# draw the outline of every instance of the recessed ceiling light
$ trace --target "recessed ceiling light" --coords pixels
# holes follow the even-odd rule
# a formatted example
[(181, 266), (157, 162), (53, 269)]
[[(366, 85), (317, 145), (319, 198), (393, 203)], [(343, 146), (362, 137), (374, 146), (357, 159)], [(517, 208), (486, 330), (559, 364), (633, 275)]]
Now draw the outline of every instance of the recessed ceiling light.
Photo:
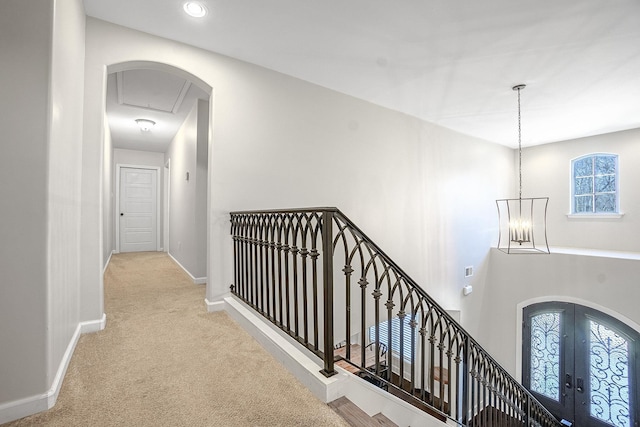
[(207, 14), (207, 10), (205, 6), (199, 2), (191, 1), (185, 3), (183, 7), (186, 13), (191, 16), (198, 18), (203, 17)]

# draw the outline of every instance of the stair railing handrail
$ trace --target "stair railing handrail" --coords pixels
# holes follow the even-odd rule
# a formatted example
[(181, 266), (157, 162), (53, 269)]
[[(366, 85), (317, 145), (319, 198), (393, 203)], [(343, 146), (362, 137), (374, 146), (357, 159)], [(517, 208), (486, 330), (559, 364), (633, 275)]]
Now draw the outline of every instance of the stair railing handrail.
[[(354, 233), (386, 263), (395, 271), (396, 275), (402, 278), (404, 282), (429, 303), (456, 331), (462, 335), (465, 342), (465, 362), (469, 359), (470, 346), (474, 347), (474, 351), (482, 356), (484, 362), (489, 364), (519, 392), (526, 396), (527, 405), (523, 416), (527, 425), (538, 425), (535, 420), (528, 418), (532, 409), (542, 414), (546, 421), (554, 420), (556, 424), (545, 424), (561, 426), (555, 418), (533, 395), (504, 369), (467, 331), (400, 267), (371, 239), (352, 221), (336, 207), (321, 207), (317, 208), (301, 208), (235, 211), (230, 213), (233, 223), (233, 217), (241, 215), (266, 215), (270, 214), (287, 215), (322, 213), (322, 246), (324, 258), (323, 267), (325, 271), (323, 275), (323, 280), (332, 280), (332, 273), (334, 249), (338, 241), (339, 233), (343, 233), (345, 229), (349, 228), (349, 232)], [(324, 351), (315, 353), (324, 356), (325, 366), (322, 374), (329, 376), (335, 373), (333, 365), (334, 357), (333, 328), (333, 316), (331, 311), (329, 318), (325, 318), (325, 328)], [(324, 284), (324, 295), (327, 301), (333, 301), (333, 286)], [(337, 218), (344, 224), (334, 238), (331, 231), (334, 220), (338, 225)], [(463, 406), (467, 405), (468, 390), (461, 390)], [(331, 251), (326, 250), (330, 241)], [(464, 381), (462, 387), (466, 387), (468, 381)], [(505, 402), (509, 404), (507, 396)]]

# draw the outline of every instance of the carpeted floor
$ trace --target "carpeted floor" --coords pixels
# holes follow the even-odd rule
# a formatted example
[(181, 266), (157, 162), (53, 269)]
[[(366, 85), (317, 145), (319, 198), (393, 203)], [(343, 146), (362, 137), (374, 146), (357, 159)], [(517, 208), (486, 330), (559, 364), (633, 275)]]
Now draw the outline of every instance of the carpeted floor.
[(5, 426), (224, 426), (347, 426), (346, 422), (323, 403), (318, 400), (224, 312), (207, 313), (204, 305), (205, 287), (191, 283), (188, 277), (165, 253), (114, 254), (105, 276), (105, 310), (108, 318), (105, 331), (81, 336), (67, 372), (56, 406), (48, 411), (10, 423)]

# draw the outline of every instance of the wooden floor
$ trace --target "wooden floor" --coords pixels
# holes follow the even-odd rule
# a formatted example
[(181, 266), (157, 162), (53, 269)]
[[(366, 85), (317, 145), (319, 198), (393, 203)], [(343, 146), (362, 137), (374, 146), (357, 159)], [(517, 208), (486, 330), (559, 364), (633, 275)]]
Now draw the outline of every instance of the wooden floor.
[(394, 423), (386, 417), (380, 413), (377, 414), (372, 417), (368, 415), (361, 409), (348, 399), (346, 397), (342, 397), (328, 404), (329, 406), (352, 426), (355, 427), (398, 427), (398, 425)]

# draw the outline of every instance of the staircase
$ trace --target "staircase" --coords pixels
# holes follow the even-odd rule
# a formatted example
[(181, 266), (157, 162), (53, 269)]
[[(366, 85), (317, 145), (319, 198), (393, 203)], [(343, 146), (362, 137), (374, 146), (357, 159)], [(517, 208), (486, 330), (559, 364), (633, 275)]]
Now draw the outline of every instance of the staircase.
[(387, 392), (393, 394), (441, 421), (476, 427), (519, 426), (561, 427), (560, 423), (517, 381), (496, 362), (458, 323), (348, 218), (335, 207), (267, 211), (231, 212), (231, 232), (233, 239), (234, 281), (231, 292), (301, 345), (321, 359), (323, 364), (322, 374), (328, 377), (336, 374), (335, 363)]
[(329, 406), (345, 420), (350, 426), (357, 427), (398, 427), (398, 425), (394, 423), (382, 414), (379, 413), (371, 417), (344, 396), (329, 403)]

